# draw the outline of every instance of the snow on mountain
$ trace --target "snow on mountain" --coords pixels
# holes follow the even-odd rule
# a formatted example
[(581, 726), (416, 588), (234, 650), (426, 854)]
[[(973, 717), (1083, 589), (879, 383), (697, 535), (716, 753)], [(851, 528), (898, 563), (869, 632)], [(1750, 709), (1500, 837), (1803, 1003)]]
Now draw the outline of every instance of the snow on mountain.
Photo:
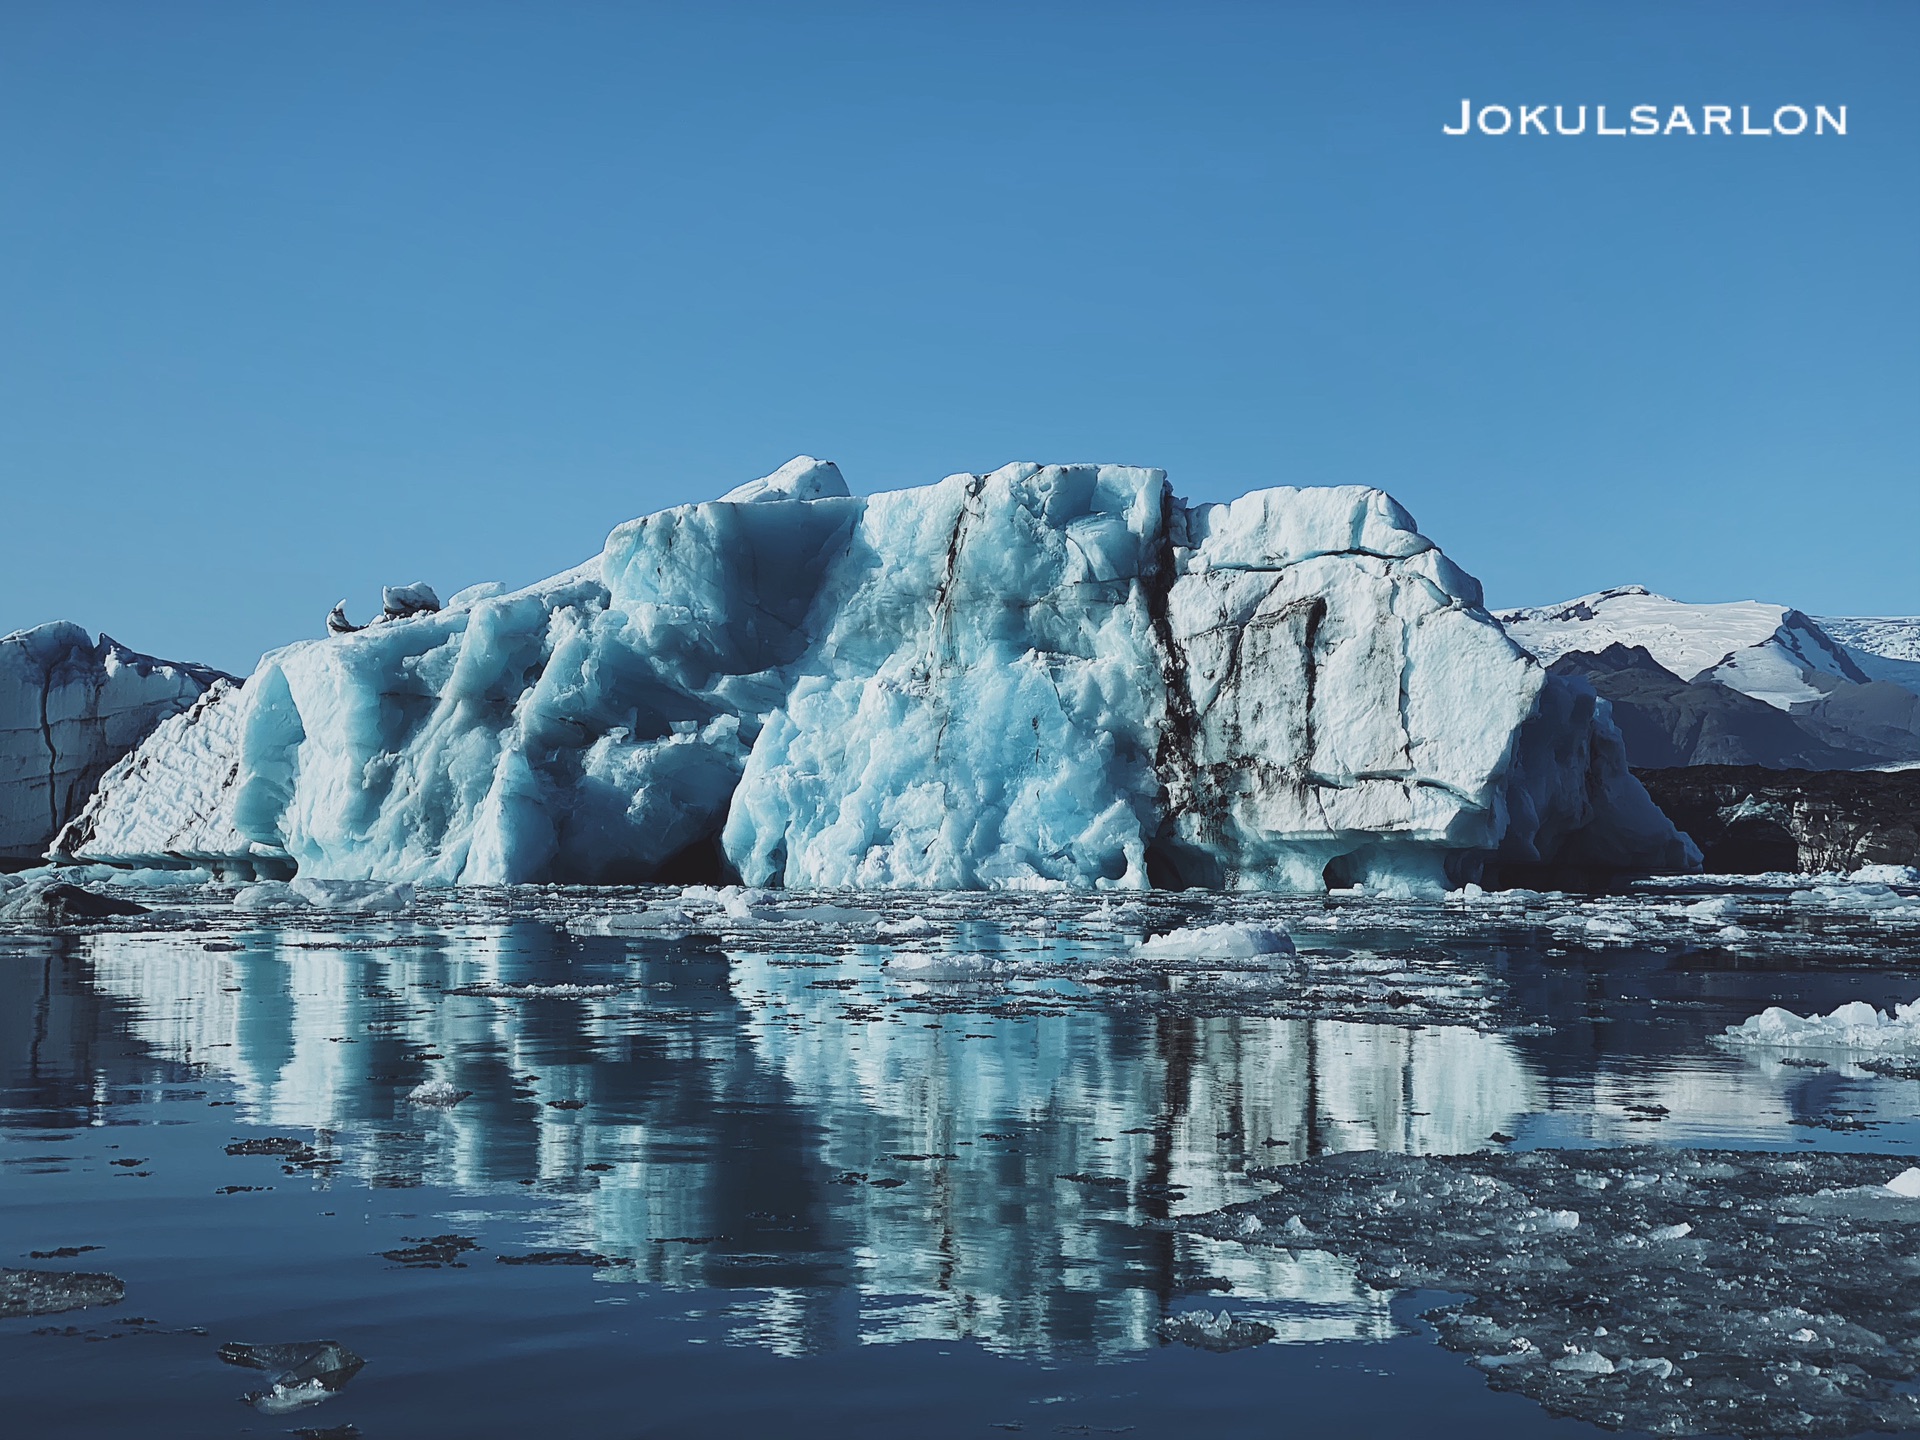
[(38, 861), (57, 831), (83, 806), (101, 775), (167, 717), (189, 706), (208, 686), (225, 677), (207, 667), (165, 661), (136, 653), (103, 634), (96, 640), (77, 624), (56, 622), (0, 636), (0, 865)]
[(1920, 694), (1920, 617), (1824, 617), (1815, 618), (1815, 623), (1838, 643), (1859, 669), (1872, 679), (1890, 682)]
[(1572, 651), (1597, 654), (1614, 644), (1645, 649), (1663, 666), (1685, 681), (1709, 677), (1780, 710), (1815, 701), (1842, 683), (1865, 683), (1870, 678), (1847, 652), (1815, 621), (1795, 609), (1753, 601), (1695, 604), (1676, 601), (1635, 584), (1606, 590), (1555, 605), (1498, 612), (1496, 617), (1518, 645), (1548, 665)]
[(445, 607), (268, 653), (249, 682), (181, 715), (114, 771), (55, 847), (66, 857), (122, 863), (208, 862), (228, 871), (432, 883), (689, 879), (733, 871), (754, 885), (1020, 888), (1168, 883), (1315, 891), (1331, 884), (1425, 889), (1477, 875), (1484, 863), (1682, 869), (1698, 859), (1629, 773), (1619, 735), (1587, 688), (1546, 675), (1482, 610), (1479, 585), (1447, 561), (1389, 496), (1361, 488), (1258, 491), (1228, 505), (1188, 507), (1172, 498), (1160, 470), (1021, 464), (892, 494), (852, 498), (833, 466), (804, 457), (718, 502), (682, 506), (618, 526), (595, 561), (515, 593), (467, 592)]

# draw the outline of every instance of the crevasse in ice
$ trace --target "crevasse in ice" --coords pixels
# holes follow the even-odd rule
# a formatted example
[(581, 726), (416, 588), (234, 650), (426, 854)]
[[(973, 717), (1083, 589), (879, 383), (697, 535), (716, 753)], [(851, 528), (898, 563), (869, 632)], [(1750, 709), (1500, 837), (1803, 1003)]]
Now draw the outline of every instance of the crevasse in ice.
[(1476, 583), (1443, 557), (1387, 495), (1363, 488), (1266, 490), (1225, 505), (1182, 505), (1157, 469), (1020, 464), (895, 493), (852, 498), (834, 466), (804, 457), (716, 502), (682, 506), (617, 527), (594, 562), (521, 591), (475, 586), (438, 611), (269, 652), (244, 687), (226, 687), (168, 723), (114, 771), (55, 847), (65, 857), (123, 863), (200, 862), (231, 872), (433, 884), (739, 877), (751, 885), (991, 888), (1173, 884), (1316, 891), (1329, 884), (1424, 890), (1500, 865), (1564, 862), (1626, 869), (1686, 868), (1698, 859), (1627, 771), (1618, 735), (1590, 690), (1548, 677), (1489, 620)]

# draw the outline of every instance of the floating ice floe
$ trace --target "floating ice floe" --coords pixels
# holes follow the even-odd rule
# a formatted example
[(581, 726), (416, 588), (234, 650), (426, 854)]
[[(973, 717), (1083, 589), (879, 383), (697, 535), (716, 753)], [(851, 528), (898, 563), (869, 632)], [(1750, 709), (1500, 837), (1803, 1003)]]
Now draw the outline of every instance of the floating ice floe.
[(890, 956), (882, 965), (889, 977), (919, 981), (942, 982), (959, 982), (985, 980), (1012, 973), (1015, 967), (1007, 961), (980, 954), (958, 954), (946, 955), (905, 952)]
[(620, 986), (607, 984), (549, 983), (512, 983), (496, 981), (485, 981), (459, 987), (446, 993), (487, 998), (516, 999), (541, 998), (589, 999), (609, 998), (622, 992)]
[(1885, 1188), (1898, 1195), (1909, 1198), (1920, 1198), (1920, 1167), (1909, 1167), (1888, 1181)]
[(431, 1108), (448, 1108), (457, 1104), (473, 1092), (458, 1088), (448, 1081), (437, 1078), (421, 1082), (409, 1092), (408, 1099), (414, 1105)]
[(1840, 883), (1818, 883), (1808, 888), (1792, 891), (1787, 899), (1795, 906), (1820, 907), (1842, 912), (1875, 913), (1885, 918), (1901, 920), (1920, 919), (1920, 898), (1900, 893), (1884, 882), (1863, 882), (1850, 880)]
[(1257, 1202), (1171, 1223), (1242, 1244), (1325, 1250), (1353, 1259), (1363, 1284), (1380, 1289), (1453, 1291), (1470, 1297), (1427, 1313), (1442, 1345), (1471, 1357), (1494, 1387), (1530, 1395), (1554, 1412), (1616, 1429), (1672, 1434), (1837, 1436), (1920, 1427), (1920, 1294), (1911, 1283), (1920, 1231), (1920, 1168), (1887, 1182), (1886, 1158), (1860, 1154), (1705, 1151), (1634, 1147), (1609, 1150), (1498, 1152), (1433, 1157), (1357, 1151), (1262, 1172), (1275, 1191)]
[(694, 927), (695, 921), (688, 911), (678, 906), (648, 907), (640, 911), (572, 917), (568, 920), (565, 927), (570, 933), (585, 936), (653, 935), (671, 932), (683, 932)]
[(268, 910), (286, 907), (309, 907), (348, 913), (378, 913), (403, 911), (414, 902), (415, 888), (412, 884), (321, 880), (302, 877), (289, 882), (261, 881), (241, 888), (232, 901), (235, 909), (246, 911)]
[(1149, 939), (1139, 946), (1138, 953), (1144, 959), (1241, 960), (1291, 956), (1295, 953), (1294, 943), (1284, 931), (1271, 927), (1249, 924), (1223, 923), (1214, 925), (1182, 928)]
[(268, 1389), (244, 1395), (243, 1399), (261, 1413), (273, 1415), (289, 1413), (323, 1402), (339, 1392), (363, 1367), (365, 1361), (335, 1340), (259, 1345), (230, 1342), (219, 1347), (219, 1358), (228, 1364), (275, 1373)]
[(1848, 880), (1855, 884), (1864, 884), (1920, 886), (1920, 869), (1909, 865), (1887, 864), (1873, 864), (1862, 867), (1848, 875)]
[(1237, 1317), (1222, 1309), (1215, 1316), (1203, 1311), (1183, 1313), (1163, 1321), (1159, 1327), (1159, 1334), (1166, 1339), (1217, 1353), (1224, 1353), (1267, 1343), (1276, 1337), (1276, 1328), (1261, 1322)]
[(1840, 1050), (1873, 1055), (1920, 1055), (1920, 999), (1884, 1012), (1863, 1001), (1845, 1003), (1826, 1015), (1803, 1016), (1781, 1007), (1770, 1007), (1715, 1038), (1725, 1046), (1792, 1050)]

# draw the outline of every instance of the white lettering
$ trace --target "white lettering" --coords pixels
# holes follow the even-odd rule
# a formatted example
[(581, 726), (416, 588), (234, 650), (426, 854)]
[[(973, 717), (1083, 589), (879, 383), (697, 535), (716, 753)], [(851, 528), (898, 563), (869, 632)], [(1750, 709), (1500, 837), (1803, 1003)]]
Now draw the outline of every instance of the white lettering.
[[(1520, 135), (1600, 136), (1661, 135), (1768, 137), (1809, 134), (1848, 134), (1848, 107), (1789, 103), (1777, 106), (1756, 125), (1753, 105), (1638, 104), (1614, 109), (1626, 111), (1626, 120), (1612, 124), (1608, 105), (1484, 104), (1476, 106), (1470, 97), (1460, 99), (1457, 119), (1442, 121), (1441, 132), (1451, 138), (1477, 133), (1489, 136)], [(1545, 117), (1550, 107), (1554, 115), (1550, 130)], [(1593, 111), (1593, 130), (1588, 131), (1589, 110)], [(1734, 112), (1739, 111), (1739, 129), (1734, 129)]]

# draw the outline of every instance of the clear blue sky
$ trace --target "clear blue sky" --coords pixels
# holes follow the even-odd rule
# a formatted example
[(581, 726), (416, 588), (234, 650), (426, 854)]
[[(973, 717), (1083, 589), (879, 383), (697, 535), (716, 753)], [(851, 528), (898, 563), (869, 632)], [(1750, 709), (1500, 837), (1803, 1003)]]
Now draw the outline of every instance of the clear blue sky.
[[(131, 4), (6, 0), (0, 34), (0, 630), (65, 616), (157, 653), (247, 669), (263, 648), (311, 633), (341, 595), (363, 616), (382, 582), (528, 581), (581, 561), (620, 519), (716, 493), (805, 451), (837, 460), (857, 491), (890, 488), (1027, 458), (1162, 465), (1192, 499), (1271, 484), (1368, 483), (1393, 491), (1498, 604), (1534, 603), (1634, 580), (1687, 599), (1769, 598), (1826, 613), (1920, 613), (1920, 5), (1891, 3), (1123, 4)], [(1455, 140), (1439, 133), (1465, 96), (1516, 102), (1848, 105), (1845, 140)]]

